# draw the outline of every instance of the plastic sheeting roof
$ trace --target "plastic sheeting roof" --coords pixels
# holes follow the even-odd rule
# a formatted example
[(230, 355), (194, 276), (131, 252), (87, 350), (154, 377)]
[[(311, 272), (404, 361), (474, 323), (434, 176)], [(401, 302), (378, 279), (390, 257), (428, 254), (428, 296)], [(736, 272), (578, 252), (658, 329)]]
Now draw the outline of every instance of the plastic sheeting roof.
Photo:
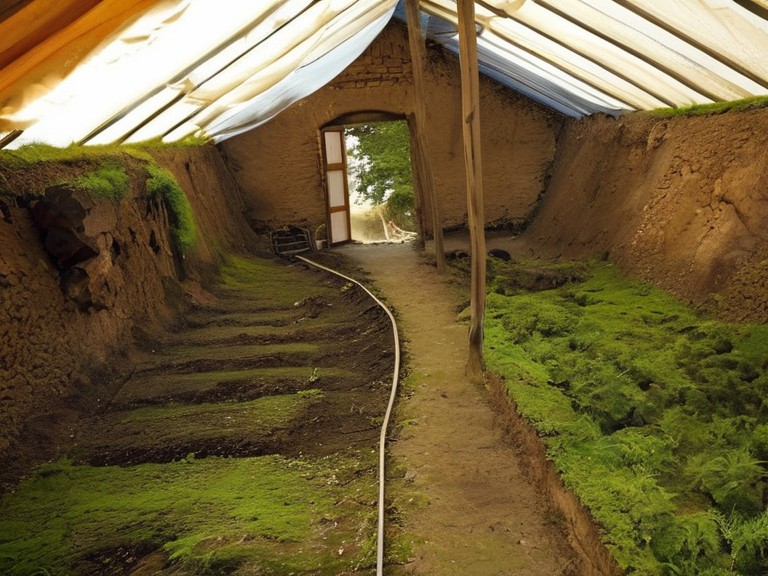
[[(768, 93), (768, 0), (486, 0), (475, 2), (480, 66), (483, 72), (539, 102), (570, 116), (580, 116), (597, 112), (616, 114), (623, 110), (648, 109), (735, 100)], [(458, 53), (456, 3), (449, 0), (421, 0), (428, 37)]]
[[(382, 30), (391, 17), (397, 0), (261, 0), (257, 2), (209, 0), (157, 0), (150, 8), (105, 39), (62, 80), (55, 69), (9, 96), (2, 93), (4, 68), (0, 75), (0, 97), (6, 96), (0, 116), (0, 139), (16, 134), (12, 130), (24, 130), (12, 145), (38, 141), (64, 146), (76, 141), (91, 144), (139, 141), (158, 137), (172, 141), (201, 131), (220, 140), (249, 129), (272, 117), (286, 106), (320, 88), (355, 60)], [(0, 25), (0, 39), (6, 27), (13, 31), (13, 18), (24, 19), (23, 11), (54, 2), (35, 0)], [(120, 4), (123, 0), (103, 0), (93, 10), (104, 4)], [(82, 27), (87, 31), (98, 25), (98, 20)], [(88, 11), (71, 25), (89, 17)], [(64, 50), (72, 45), (64, 41)]]
[[(74, 142), (95, 144), (163, 138), (170, 141), (201, 132), (218, 140), (246, 131), (273, 117), (287, 106), (326, 84), (360, 55), (395, 14), (404, 20), (404, 9), (393, 0), (261, 0), (257, 2), (204, 0), (12, 0), (0, 8), (0, 141), (14, 145), (37, 141), (64, 146)], [(768, 93), (768, 0), (476, 0), (480, 71), (569, 117), (731, 100)], [(457, 54), (456, 3), (450, 0), (420, 0), (422, 27), (429, 38)]]

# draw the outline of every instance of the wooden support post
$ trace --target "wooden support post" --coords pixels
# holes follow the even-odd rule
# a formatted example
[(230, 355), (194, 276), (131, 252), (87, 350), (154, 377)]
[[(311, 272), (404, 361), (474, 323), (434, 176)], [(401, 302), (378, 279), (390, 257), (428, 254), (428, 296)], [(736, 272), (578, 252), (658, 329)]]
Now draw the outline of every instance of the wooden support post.
[(428, 214), (431, 214), (431, 208), (422, 188), (422, 184), (418, 153), (418, 143), (416, 139), (416, 131), (415, 118), (413, 114), (408, 114), (407, 118), (409, 129), (412, 172), (412, 177), (415, 199), (415, 211), (418, 235), (415, 240), (419, 249), (424, 250), (426, 246), (425, 240), (426, 232), (429, 228), (429, 223)]
[(433, 176), (429, 162), (428, 143), (426, 136), (426, 114), (423, 72), (424, 68), (424, 41), (422, 37), (418, 4), (418, 0), (406, 0), (406, 10), (409, 42), (412, 64), (414, 87), (413, 95), (415, 124), (414, 128), (416, 148), (415, 155), (417, 162), (416, 172), (420, 182), (422, 194), (430, 210), (433, 233), (433, 239), (437, 271), (443, 274), (446, 270), (446, 263), (443, 242), (443, 233), (439, 207), (434, 191)]
[(474, 381), (482, 382), (483, 376), (483, 348), (485, 299), (486, 295), (486, 245), (485, 241), (480, 132), (479, 99), (479, 78), (474, 0), (457, 0), (462, 94), (462, 118), (467, 189), (468, 219), (471, 249), (471, 316), (469, 332), (469, 356), (466, 370), (469, 377)]

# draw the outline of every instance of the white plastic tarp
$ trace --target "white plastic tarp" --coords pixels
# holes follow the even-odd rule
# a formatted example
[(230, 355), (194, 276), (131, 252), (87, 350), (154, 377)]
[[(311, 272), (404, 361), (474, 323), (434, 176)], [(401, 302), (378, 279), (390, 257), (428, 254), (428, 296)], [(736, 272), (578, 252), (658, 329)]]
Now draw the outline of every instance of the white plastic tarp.
[[(598, 112), (617, 114), (626, 109), (649, 109), (665, 106), (677, 107), (700, 103), (739, 99), (768, 93), (768, 4), (761, 0), (753, 0), (752, 11), (731, 0), (536, 0), (484, 0), (475, 2), (479, 34), (480, 68), (498, 80), (542, 103), (574, 116)], [(456, 24), (456, 3), (452, 0), (421, 0), (422, 9), (432, 18)], [(455, 34), (446, 34), (445, 26), (436, 26), (440, 33), (430, 36), (453, 52), (458, 52), (458, 39)], [(396, 17), (404, 18), (403, 12), (399, 10)], [(427, 34), (432, 26), (427, 22)]]
[[(389, 21), (397, 2), (393, 0), (261, 0), (257, 2), (223, 2), (217, 0), (144, 0), (143, 13), (108, 37), (65, 78), (46, 78), (13, 97), (13, 106), (0, 102), (0, 145), (40, 141), (63, 146), (75, 141), (93, 144), (162, 138), (169, 141), (195, 133), (221, 140), (257, 126), (331, 80), (360, 55)], [(768, 93), (768, 2), (764, 0), (479, 0), (475, 1), (480, 71), (565, 115), (578, 116), (600, 112), (615, 114), (630, 110), (738, 99)], [(426, 34), (456, 54), (458, 49), (455, 0), (419, 0)], [(404, 20), (402, 0), (395, 15)]]
[(172, 139), (202, 131), (218, 139), (269, 118), (287, 105), (323, 86), (359, 56), (391, 18), (397, 0), (281, 0), (222, 3), (217, 0), (187, 0), (163, 3), (114, 36), (51, 91), (5, 118), (25, 131), (12, 145), (40, 141), (62, 146), (81, 141), (93, 144), (159, 138)]

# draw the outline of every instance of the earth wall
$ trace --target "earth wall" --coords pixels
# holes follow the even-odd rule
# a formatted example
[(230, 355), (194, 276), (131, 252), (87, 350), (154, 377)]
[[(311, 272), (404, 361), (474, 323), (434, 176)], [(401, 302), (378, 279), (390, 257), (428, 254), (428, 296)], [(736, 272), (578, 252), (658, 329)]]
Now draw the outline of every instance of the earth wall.
[(603, 116), (568, 122), (559, 141), (551, 182), (532, 224), (521, 237), (530, 256), (572, 258), (610, 258), (626, 272), (653, 283), (686, 300), (699, 304), (728, 319), (768, 322), (768, 230), (764, 225), (768, 216), (768, 150), (765, 146), (765, 135), (768, 131), (768, 109), (729, 112), (717, 115), (660, 118), (644, 113), (634, 113), (616, 119)]
[[(325, 196), (320, 131), (323, 127), (362, 112), (377, 112), (400, 117), (413, 116), (413, 81), (406, 26), (394, 20), (358, 59), (325, 87), (295, 104), (267, 123), (245, 134), (224, 141), (219, 146), (244, 193), (254, 229), (263, 230), (294, 224), (314, 230), (326, 221)], [(527, 220), (546, 186), (555, 151), (556, 138), (562, 123), (560, 116), (484, 77), (481, 81), (481, 112), (486, 222), (491, 226), (518, 226)], [(425, 74), (429, 156), (443, 226), (450, 229), (467, 225), (466, 188), (462, 134), (460, 75), (458, 59), (436, 47), (429, 47)]]
[(181, 253), (173, 243), (167, 205), (146, 193), (145, 162), (124, 154), (117, 157), (132, 181), (129, 193), (121, 200), (97, 198), (86, 191), (56, 184), (90, 169), (87, 161), (20, 163), (9, 150), (0, 155), (0, 353), (0, 462), (4, 463), (0, 486), (10, 484), (18, 472), (13, 464), (55, 455), (57, 441), (79, 412), (95, 410), (111, 396), (129, 366), (130, 353), (136, 344), (144, 346), (171, 324), (189, 303), (204, 296), (205, 279), (220, 261), (224, 250), (254, 249), (254, 236), (242, 216), (243, 207), (239, 192), (214, 147), (181, 148), (157, 152), (157, 162), (174, 174), (193, 208), (197, 229), (195, 246)]

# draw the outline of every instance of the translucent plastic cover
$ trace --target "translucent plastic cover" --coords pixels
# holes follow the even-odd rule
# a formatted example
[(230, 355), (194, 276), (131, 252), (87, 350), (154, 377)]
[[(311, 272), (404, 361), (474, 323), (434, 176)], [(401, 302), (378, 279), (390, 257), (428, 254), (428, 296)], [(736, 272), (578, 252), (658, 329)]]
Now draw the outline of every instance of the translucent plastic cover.
[[(736, 2), (729, 0), (487, 0), (475, 2), (479, 33), (480, 69), (498, 80), (542, 103), (568, 115), (577, 116), (598, 112), (617, 114), (624, 110), (678, 107), (699, 103), (734, 100), (768, 94), (768, 7), (763, 0)], [(423, 0), (419, 3), (428, 16), (427, 34), (450, 50), (458, 52), (458, 37), (448, 31), (456, 22), (456, 2), (451, 0)], [(396, 17), (405, 18), (399, 8)], [(440, 24), (433, 24), (429, 19), (439, 20)]]
[[(394, 14), (404, 20), (405, 8), (395, 0), (266, 0), (251, 2), (207, 0), (66, 0), (56, 3), (33, 0), (3, 13), (0, 29), (0, 146), (15, 146), (34, 141), (64, 146), (74, 142), (94, 144), (161, 138), (168, 141), (194, 134), (221, 140), (257, 127), (297, 100), (320, 88), (355, 60), (376, 37)], [(739, 99), (768, 93), (768, 4), (763, 0), (483, 0), (475, 1), (480, 72), (568, 116), (687, 105)], [(451, 52), (458, 53), (456, 0), (420, 0), (425, 34)]]
[[(73, 71), (60, 78), (55, 72), (7, 97), (0, 111), (0, 133), (7, 134), (20, 129), (24, 132), (13, 140), (12, 147), (35, 141), (62, 146), (75, 142), (92, 144), (161, 138), (167, 140), (195, 134), (221, 139), (272, 117), (284, 107), (324, 85), (359, 56), (391, 18), (396, 0), (264, 0), (257, 2), (224, 2), (217, 0), (159, 0), (118, 29), (80, 61)], [(14, 17), (0, 23), (0, 37), (6, 24)]]

